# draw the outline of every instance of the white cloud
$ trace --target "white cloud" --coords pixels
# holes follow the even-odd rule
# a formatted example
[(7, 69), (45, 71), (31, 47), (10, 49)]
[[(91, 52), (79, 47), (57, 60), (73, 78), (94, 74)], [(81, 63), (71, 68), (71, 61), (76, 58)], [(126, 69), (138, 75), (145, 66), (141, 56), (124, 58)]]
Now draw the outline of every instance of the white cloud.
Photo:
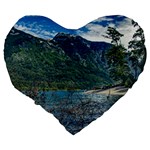
[[(110, 27), (115, 27), (118, 31), (124, 35), (121, 39), (121, 43), (127, 48), (128, 47), (128, 43), (132, 38), (133, 34), (134, 34), (136, 29), (132, 26), (131, 19), (127, 18), (126, 18), (119, 22), (116, 23), (118, 24), (113, 23), (113, 20), (115, 19), (104, 17), (102, 18), (98, 18), (100, 19), (96, 20), (93, 22), (86, 25), (87, 32), (86, 30), (86, 32), (81, 30), (77, 31), (77, 35), (78, 34), (84, 38), (88, 40), (95, 41), (102, 41), (109, 42), (110, 44), (111, 40), (104, 37), (103, 35), (106, 35), (106, 32), (109, 25)], [(99, 24), (95, 24), (94, 22), (97, 22), (99, 21), (110, 21), (108, 26), (104, 27), (105, 26), (103, 26)]]
[(58, 33), (53, 30), (52, 32), (51, 32), (44, 30), (43, 31), (43, 26), (41, 25), (37, 25), (37, 24), (36, 22), (31, 23), (33, 24), (25, 24), (24, 22), (20, 22), (22, 23), (16, 24), (14, 26), (15, 28), (24, 32), (32, 35), (36, 37), (40, 37), (45, 39), (49, 39), (53, 37)]
[(19, 30), (24, 31), (28, 30), (28, 28), (26, 26), (20, 25), (15, 24), (14, 27)]
[(79, 30), (78, 32), (77, 30), (77, 34), (78, 34), (84, 38), (88, 40), (95, 41), (105, 41), (110, 42), (110, 40), (103, 37), (103, 34), (104, 36), (107, 30), (107, 27), (104, 27), (100, 25), (91, 23), (87, 25), (86, 28), (88, 31), (87, 32)]
[(91, 22), (96, 22), (109, 21), (113, 21), (115, 19), (108, 17), (101, 17)]
[(54, 31), (52, 32), (46, 31), (44, 30), (40, 32), (39, 35), (43, 35), (43, 37), (47, 38), (51, 38), (55, 36), (55, 35), (58, 33)]

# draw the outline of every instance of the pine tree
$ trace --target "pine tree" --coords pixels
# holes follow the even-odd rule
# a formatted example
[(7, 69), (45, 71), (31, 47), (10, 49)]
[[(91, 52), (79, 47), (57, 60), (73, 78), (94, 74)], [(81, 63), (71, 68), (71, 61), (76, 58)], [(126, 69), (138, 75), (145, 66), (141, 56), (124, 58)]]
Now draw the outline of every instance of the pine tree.
[(126, 57), (126, 51), (125, 47), (121, 44), (121, 40), (120, 40), (122, 36), (125, 36), (122, 34), (114, 28), (112, 27), (108, 27), (106, 34), (108, 34), (104, 37), (111, 39), (111, 42), (113, 45), (108, 51), (106, 54), (106, 55), (110, 77), (116, 81), (121, 82), (121, 84), (125, 84), (126, 81), (129, 75), (130, 71)]
[(132, 20), (132, 25), (133, 25), (135, 29), (136, 27), (136, 32), (134, 34), (132, 39), (129, 43), (128, 48), (129, 48), (131, 52), (130, 53), (130, 60), (132, 69), (134, 73), (133, 72), (134, 76), (134, 79), (137, 80), (138, 76), (143, 70), (144, 65), (146, 60), (146, 49), (144, 44), (145, 42), (144, 33), (142, 29), (138, 24), (138, 23)]
[(120, 45), (121, 44), (120, 39), (123, 35), (124, 36), (123, 34), (119, 33), (116, 29), (112, 27), (108, 27), (106, 34), (108, 35), (104, 36), (105, 37), (111, 39), (111, 43), (115, 45), (116, 46)]

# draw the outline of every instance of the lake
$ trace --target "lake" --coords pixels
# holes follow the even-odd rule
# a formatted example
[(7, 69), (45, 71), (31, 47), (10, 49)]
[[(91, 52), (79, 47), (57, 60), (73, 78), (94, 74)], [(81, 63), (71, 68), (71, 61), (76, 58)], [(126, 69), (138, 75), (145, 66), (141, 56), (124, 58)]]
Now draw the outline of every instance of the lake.
[(86, 94), (85, 91), (48, 91), (46, 92), (39, 92), (37, 96), (34, 99), (36, 104), (40, 105), (48, 112), (53, 114), (59, 121), (70, 133), (74, 134), (78, 132), (90, 123), (95, 120), (99, 117), (105, 112), (122, 96), (116, 95), (110, 95), (108, 98), (108, 95), (102, 94), (98, 94), (94, 93), (90, 94)]

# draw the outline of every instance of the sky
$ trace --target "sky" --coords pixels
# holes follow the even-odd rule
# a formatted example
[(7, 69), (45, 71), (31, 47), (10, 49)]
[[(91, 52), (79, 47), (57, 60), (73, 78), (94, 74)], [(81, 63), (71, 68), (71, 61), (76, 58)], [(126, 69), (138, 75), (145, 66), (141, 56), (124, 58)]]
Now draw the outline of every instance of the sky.
[(53, 38), (58, 32), (66, 32), (66, 29), (58, 25), (58, 24), (47, 18), (42, 16), (26, 16), (22, 18), (18, 20), (18, 21), (14, 26), (15, 28), (30, 34), (34, 36), (42, 38), (47, 39)]
[(108, 16), (99, 18), (93, 21), (78, 29), (67, 29), (56, 23), (50, 19), (42, 16), (26, 16), (18, 20), (18, 22), (13, 26), (17, 29), (25, 32), (34, 36), (46, 39), (52, 39), (57, 33), (62, 32), (78, 35), (88, 40), (93, 41), (100, 41), (111, 42), (111, 40), (104, 37), (105, 34), (106, 36), (106, 33), (108, 26), (116, 28), (118, 31), (124, 35), (121, 39), (121, 43), (127, 48), (128, 47), (128, 43), (132, 38), (133, 34), (134, 34), (136, 29), (132, 26), (131, 19), (124, 16), (114, 15), (116, 16)]
[(110, 44), (111, 40), (103, 36), (106, 35), (107, 29), (109, 27), (113, 27), (117, 29), (117, 31), (118, 31), (124, 35), (121, 39), (121, 43), (126, 47), (128, 47), (128, 43), (132, 38), (133, 34), (134, 34), (136, 29), (132, 26), (132, 21), (131, 19), (124, 16), (108, 16), (106, 17), (102, 17), (95, 20), (89, 23), (84, 27), (78, 30), (77, 33), (84, 38), (91, 41), (102, 41), (109, 42)]

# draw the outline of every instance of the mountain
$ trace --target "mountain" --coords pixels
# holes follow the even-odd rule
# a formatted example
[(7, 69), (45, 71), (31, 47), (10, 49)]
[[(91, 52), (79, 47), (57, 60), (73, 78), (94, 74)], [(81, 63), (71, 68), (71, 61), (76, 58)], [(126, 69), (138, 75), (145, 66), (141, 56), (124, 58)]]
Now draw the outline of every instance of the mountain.
[(82, 59), (86, 59), (91, 52), (98, 55), (98, 56), (97, 60), (98, 58), (100, 61), (104, 61), (104, 55), (105, 51), (112, 47), (112, 44), (111, 44), (104, 42), (92, 42), (85, 39), (79, 36), (72, 35), (64, 33), (59, 33), (53, 38), (53, 42), (63, 49), (67, 55), (75, 59), (77, 59), (77, 57), (80, 61), (80, 57)]
[(105, 67), (105, 60), (104, 55), (105, 51), (111, 47), (111, 44), (104, 42), (92, 42), (85, 39), (79, 36), (63, 33), (59, 33), (51, 40), (46, 40), (39, 38), (33, 36), (22, 31), (12, 28), (6, 39), (5, 44), (4, 55), (7, 66), (13, 85), (18, 89), (22, 91), (25, 90), (29, 90), (34, 87), (38, 88), (40, 90), (61, 90), (88, 89), (92, 89), (97, 87), (101, 87), (113, 84), (113, 81), (109, 76), (107, 71)]

